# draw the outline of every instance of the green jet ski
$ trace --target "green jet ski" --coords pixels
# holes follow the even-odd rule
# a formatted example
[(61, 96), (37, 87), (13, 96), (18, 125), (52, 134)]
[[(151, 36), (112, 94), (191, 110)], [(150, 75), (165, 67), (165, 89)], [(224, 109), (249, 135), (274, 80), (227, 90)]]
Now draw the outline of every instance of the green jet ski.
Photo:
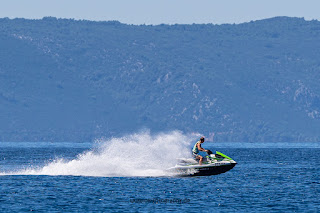
[(215, 175), (219, 174), (224, 173), (230, 170), (237, 164), (234, 160), (220, 152), (217, 151), (214, 155), (209, 149), (208, 151), (208, 155), (203, 158), (202, 166), (198, 164), (200, 163), (196, 160), (191, 158), (182, 158), (178, 159), (178, 164), (173, 167), (168, 169), (167, 171), (171, 173), (173, 173), (173, 175), (182, 176), (206, 176)]

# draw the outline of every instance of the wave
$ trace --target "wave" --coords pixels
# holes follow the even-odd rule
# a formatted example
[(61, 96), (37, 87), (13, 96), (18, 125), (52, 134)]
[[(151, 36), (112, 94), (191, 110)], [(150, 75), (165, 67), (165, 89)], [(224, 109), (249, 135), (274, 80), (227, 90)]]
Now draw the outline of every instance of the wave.
[(138, 133), (118, 138), (104, 139), (100, 139), (96, 141), (97, 147), (80, 154), (74, 160), (67, 160), (62, 158), (55, 160), (40, 168), (28, 168), (15, 172), (7, 172), (1, 175), (50, 175), (95, 176), (107, 177), (134, 176), (166, 176), (166, 169), (175, 165), (177, 158), (190, 156), (190, 143), (199, 135), (184, 135), (181, 131), (176, 131), (154, 135), (147, 131), (146, 132)]

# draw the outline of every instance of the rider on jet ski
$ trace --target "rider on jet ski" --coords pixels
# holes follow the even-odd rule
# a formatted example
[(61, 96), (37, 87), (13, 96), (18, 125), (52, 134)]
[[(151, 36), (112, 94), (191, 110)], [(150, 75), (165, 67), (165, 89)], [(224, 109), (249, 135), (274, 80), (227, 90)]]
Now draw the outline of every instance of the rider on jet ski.
[(202, 151), (207, 152), (209, 151), (201, 147), (201, 144), (204, 143), (205, 139), (204, 137), (201, 137), (199, 141), (197, 141), (192, 150), (192, 152), (193, 156), (197, 159), (199, 159), (199, 165), (202, 165), (203, 158), (200, 154), (199, 156), (199, 151)]

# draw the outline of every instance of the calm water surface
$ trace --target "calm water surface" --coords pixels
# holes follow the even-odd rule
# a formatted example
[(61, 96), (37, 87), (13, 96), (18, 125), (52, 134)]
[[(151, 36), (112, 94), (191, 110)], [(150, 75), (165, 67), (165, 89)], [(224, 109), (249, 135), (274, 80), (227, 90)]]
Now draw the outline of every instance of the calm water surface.
[[(79, 154), (91, 149), (94, 145), (90, 143), (6, 143), (0, 142), (0, 212), (27, 212), (31, 211), (42, 212), (158, 212), (166, 211), (181, 212), (197, 212), (201, 211), (220, 212), (320, 212), (320, 147), (318, 143), (277, 143), (256, 144), (246, 143), (224, 143), (206, 144), (210, 149), (220, 151), (230, 156), (238, 162), (237, 166), (229, 172), (214, 176), (188, 178), (166, 177), (99, 177), (64, 175), (20, 175), (19, 170), (41, 168), (56, 159), (64, 159), (64, 161), (70, 161), (76, 158)], [(65, 164), (57, 164), (56, 166), (64, 168)]]

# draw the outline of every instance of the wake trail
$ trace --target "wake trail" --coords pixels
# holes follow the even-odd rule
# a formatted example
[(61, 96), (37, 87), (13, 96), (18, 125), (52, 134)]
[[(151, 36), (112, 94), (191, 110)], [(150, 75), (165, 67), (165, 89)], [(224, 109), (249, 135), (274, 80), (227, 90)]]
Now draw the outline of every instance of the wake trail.
[(40, 168), (29, 168), (14, 172), (7, 172), (0, 175), (51, 175), (92, 176), (109, 177), (132, 176), (163, 176), (167, 175), (165, 170), (170, 167), (175, 166), (177, 158), (190, 156), (190, 144), (195, 138), (195, 136), (185, 135), (177, 130), (172, 132), (153, 135), (148, 132), (134, 134), (123, 137), (106, 140), (101, 139), (97, 141), (98, 147), (80, 154), (74, 160), (66, 160), (62, 158), (55, 160)]

